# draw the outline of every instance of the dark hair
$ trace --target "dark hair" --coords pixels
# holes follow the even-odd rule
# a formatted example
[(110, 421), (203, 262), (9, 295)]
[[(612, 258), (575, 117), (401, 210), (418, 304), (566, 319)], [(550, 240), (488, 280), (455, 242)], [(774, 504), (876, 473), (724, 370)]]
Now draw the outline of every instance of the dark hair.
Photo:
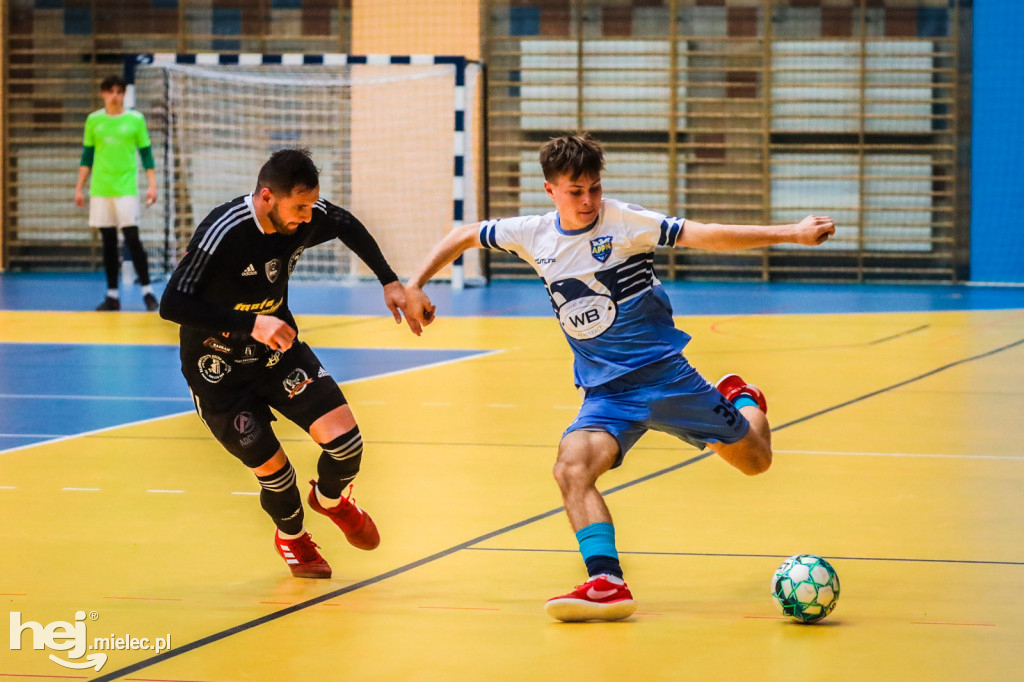
[(567, 134), (551, 139), (541, 147), (539, 157), (544, 176), (547, 181), (554, 182), (559, 176), (567, 175), (571, 181), (584, 176), (598, 177), (604, 168), (604, 154), (600, 143), (586, 132), (575, 134)]
[(120, 76), (114, 75), (110, 75), (101, 82), (100, 91), (109, 91), (115, 88), (119, 88), (122, 92), (126, 90), (126, 83)]
[(257, 183), (257, 192), (265, 187), (271, 190), (275, 195), (288, 196), (297, 188), (304, 190), (310, 190), (319, 186), (319, 170), (314, 163), (309, 149), (300, 148), (296, 149), (284, 149), (274, 152), (260, 170)]

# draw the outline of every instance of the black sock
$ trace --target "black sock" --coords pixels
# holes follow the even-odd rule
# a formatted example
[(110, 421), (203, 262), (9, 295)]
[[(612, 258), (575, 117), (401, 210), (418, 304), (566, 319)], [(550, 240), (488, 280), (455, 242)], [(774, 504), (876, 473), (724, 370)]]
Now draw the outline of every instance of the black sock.
[(612, 557), (600, 555), (593, 555), (585, 560), (586, 565), (589, 577), (593, 577), (602, 574), (608, 574), (623, 579), (623, 573), (618, 559)]
[(304, 512), (301, 501), (301, 497), (296, 481), (296, 472), (289, 461), (281, 470), (267, 476), (257, 476), (261, 488), (260, 499), (262, 508), (266, 511), (281, 532), (291, 535), (296, 535), (302, 531), (304, 518)]

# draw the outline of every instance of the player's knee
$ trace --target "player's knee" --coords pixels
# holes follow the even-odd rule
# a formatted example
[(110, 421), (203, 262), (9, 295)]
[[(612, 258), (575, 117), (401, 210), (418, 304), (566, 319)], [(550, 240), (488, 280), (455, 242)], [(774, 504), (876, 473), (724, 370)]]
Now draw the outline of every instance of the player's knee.
[(764, 473), (769, 469), (772, 463), (772, 452), (769, 445), (762, 443), (750, 444), (747, 449), (743, 464), (740, 468), (743, 473), (752, 476)]
[(323, 451), (318, 462), (318, 486), (321, 492), (332, 498), (340, 495), (345, 486), (349, 485), (359, 472), (363, 450), (363, 442), (358, 426), (354, 426), (351, 430), (328, 442), (321, 444)]
[(569, 490), (576, 487), (593, 485), (599, 475), (585, 458), (560, 453), (553, 467), (553, 475), (559, 487), (563, 491)]

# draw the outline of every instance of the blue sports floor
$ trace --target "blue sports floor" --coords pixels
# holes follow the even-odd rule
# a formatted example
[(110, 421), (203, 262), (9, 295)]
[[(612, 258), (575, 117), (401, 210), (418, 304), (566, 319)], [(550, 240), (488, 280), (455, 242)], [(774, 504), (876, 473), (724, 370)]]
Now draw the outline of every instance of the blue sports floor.
[[(185, 412), (193, 409), (180, 373), (176, 346), (147, 344), (33, 343), (0, 343), (0, 451)], [(1024, 288), (999, 287), (785, 284), (751, 283), (667, 283), (667, 288), (677, 315), (749, 315), (862, 313), (984, 310), (1024, 308)], [(0, 273), (0, 310), (52, 312), (89, 311), (103, 298), (103, 274)], [(551, 317), (551, 309), (540, 281), (504, 281), (457, 291), (441, 283), (427, 288), (443, 317)], [(342, 383), (472, 356), (474, 351), (353, 348), (320, 348), (316, 350), (329, 371)], [(290, 289), (291, 308), (298, 315), (381, 316), (385, 314), (376, 284), (350, 286), (296, 282)], [(122, 293), (123, 313), (145, 312), (137, 287)], [(163, 284), (156, 283), (158, 296)]]

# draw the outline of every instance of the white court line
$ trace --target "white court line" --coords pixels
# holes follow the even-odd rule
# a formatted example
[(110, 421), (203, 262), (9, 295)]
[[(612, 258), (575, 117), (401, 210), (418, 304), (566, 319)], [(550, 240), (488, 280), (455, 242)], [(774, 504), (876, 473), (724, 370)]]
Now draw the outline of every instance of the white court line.
[(79, 395), (45, 394), (0, 394), (0, 399), (7, 398), (20, 399), (44, 399), (89, 400), (131, 401), (134, 402), (140, 401), (153, 402), (191, 402), (190, 398), (164, 397), (121, 396)]
[(4, 433), (0, 433), (0, 438), (56, 438), (61, 437), (62, 434), (43, 434), (21, 433), (14, 433), (10, 434)]
[(249, 495), (253, 496), (261, 494), (258, 492), (233, 492), (230, 494), (235, 495)]
[(846, 456), (887, 457), (926, 458), (953, 459), (976, 459), (997, 460), (1024, 461), (1024, 455), (1019, 456), (1015, 455), (987, 455), (916, 453), (857, 452), (835, 451), (829, 451), (785, 450), (775, 449), (774, 453)]
[(183, 490), (157, 489), (150, 489), (145, 492), (150, 493), (159, 493), (180, 494), (187, 492)]
[(496, 408), (514, 408), (518, 407), (517, 405), (513, 404), (488, 404), (487, 407)]
[[(119, 429), (150, 423), (193, 413), (193, 409), (160, 416), (64, 436), (6, 449), (0, 449), (0, 455), (6, 454), (39, 446), (57, 443), (69, 440), (103, 433)], [(488, 356), (504, 352), (504, 348), (487, 351), (481, 351), (474, 354), (405, 369), (382, 373), (352, 380), (346, 383), (354, 383), (388, 377), (421, 370)], [(359, 404), (376, 404), (371, 401), (363, 401)], [(184, 400), (191, 402), (190, 398)]]
[(100, 488), (73, 487), (65, 487), (61, 489), (64, 491), (100, 491)]
[(0, 486), (0, 489), (7, 490), (12, 490), (16, 489), (16, 486)]

